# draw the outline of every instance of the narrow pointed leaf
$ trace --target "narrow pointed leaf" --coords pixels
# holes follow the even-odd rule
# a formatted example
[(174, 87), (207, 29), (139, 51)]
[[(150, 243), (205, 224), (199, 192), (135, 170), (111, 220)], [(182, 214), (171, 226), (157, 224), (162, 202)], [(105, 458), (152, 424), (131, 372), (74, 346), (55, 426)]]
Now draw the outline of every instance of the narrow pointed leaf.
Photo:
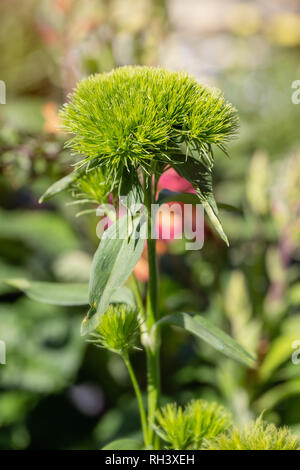
[(77, 172), (73, 171), (72, 173), (64, 177), (57, 181), (48, 188), (44, 194), (40, 197), (39, 202), (41, 203), (47, 200), (66, 189), (72, 184), (75, 179), (77, 175)]
[(134, 218), (131, 222), (131, 228), (130, 235), (126, 237), (128, 219), (125, 215), (109, 228), (104, 234), (93, 259), (89, 288), (89, 303), (91, 307), (82, 324), (81, 332), (83, 335), (87, 334), (97, 327), (100, 317), (108, 308), (112, 294), (118, 287), (123, 285), (133, 270), (143, 251), (145, 239), (140, 237), (140, 233), (143, 229), (145, 222), (144, 216)]
[[(4, 281), (9, 285), (24, 292), (28, 297), (36, 301), (56, 305), (70, 306), (83, 305), (88, 305), (88, 283), (62, 283), (38, 282), (25, 279), (9, 279)], [(135, 306), (134, 296), (129, 288), (125, 287), (120, 287), (111, 295), (110, 303), (114, 304), (123, 303), (131, 306)]]
[(37, 282), (25, 279), (8, 279), (6, 282), (10, 285), (22, 291), (30, 298), (39, 302), (57, 305), (71, 306), (88, 304), (88, 283), (61, 283), (41, 282)]
[(157, 328), (165, 324), (180, 327), (200, 338), (225, 355), (230, 358), (249, 366), (254, 366), (255, 359), (240, 345), (233, 339), (205, 318), (199, 315), (192, 316), (184, 312), (182, 313), (176, 313), (164, 317), (155, 324), (153, 328)]
[(199, 198), (200, 203), (203, 204), (206, 213), (211, 223), (224, 242), (229, 245), (227, 237), (223, 229), (220, 221), (218, 217), (218, 208), (214, 197), (212, 183), (212, 175), (210, 169), (209, 169), (199, 161), (191, 158), (186, 159), (184, 156), (176, 156), (177, 163), (173, 165), (174, 169), (182, 176), (192, 184)]

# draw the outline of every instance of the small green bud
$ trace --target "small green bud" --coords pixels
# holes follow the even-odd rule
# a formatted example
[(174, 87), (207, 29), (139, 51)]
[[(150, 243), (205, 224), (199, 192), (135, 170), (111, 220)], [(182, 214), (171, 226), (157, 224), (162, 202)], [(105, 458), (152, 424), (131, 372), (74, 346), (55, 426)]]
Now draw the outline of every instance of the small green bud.
[(98, 346), (104, 348), (108, 349), (113, 352), (122, 355), (127, 354), (131, 349), (136, 348), (137, 337), (139, 332), (140, 322), (138, 315), (138, 311), (124, 305), (112, 306), (112, 304), (101, 318), (101, 320), (95, 332), (91, 335), (95, 339), (89, 340)]

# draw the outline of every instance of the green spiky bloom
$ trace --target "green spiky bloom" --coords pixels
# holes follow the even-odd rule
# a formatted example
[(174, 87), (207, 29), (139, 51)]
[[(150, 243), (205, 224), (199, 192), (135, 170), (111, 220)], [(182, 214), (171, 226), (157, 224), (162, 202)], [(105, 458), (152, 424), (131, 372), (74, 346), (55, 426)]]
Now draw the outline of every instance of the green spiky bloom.
[(157, 434), (166, 442), (170, 445), (168, 448), (176, 450), (184, 450), (188, 448), (191, 442), (190, 421), (189, 416), (184, 412), (183, 408), (175, 403), (171, 403), (166, 405), (156, 413), (156, 417), (158, 425), (156, 429)]
[(211, 144), (222, 147), (236, 133), (238, 125), (237, 111), (225, 101), (220, 91), (202, 86), (193, 78), (184, 73), (170, 71), (160, 68), (126, 66), (107, 73), (97, 74), (81, 81), (60, 113), (64, 129), (73, 135), (67, 145), (76, 153), (83, 157), (82, 164), (93, 161), (94, 164), (104, 165), (116, 177), (120, 177), (126, 167), (129, 171), (141, 166), (146, 169), (155, 161), (165, 164), (173, 160), (177, 154), (182, 152), (182, 144), (185, 144), (184, 154), (189, 146), (197, 150), (202, 159), (212, 165), (212, 155)]
[(110, 186), (107, 182), (105, 175), (101, 167), (97, 167), (87, 172), (84, 172), (76, 177), (71, 185), (71, 189), (74, 197), (82, 201), (87, 201), (101, 204), (102, 203), (106, 202), (110, 193)]
[(217, 146), (226, 153), (225, 144), (236, 135), (238, 127), (238, 115), (236, 110), (230, 103), (226, 102), (220, 90), (203, 86), (194, 78), (182, 72), (175, 72), (160, 68), (133, 66), (125, 66), (109, 72), (90, 76), (79, 83), (60, 113), (63, 129), (73, 136), (65, 143), (73, 152), (77, 159), (73, 173), (53, 184), (40, 199), (41, 202), (68, 188), (72, 187), (74, 196), (86, 202), (104, 203), (109, 191), (115, 196), (115, 201), (120, 196), (134, 194), (139, 195), (143, 192), (141, 182), (145, 180), (145, 174), (159, 176), (170, 166), (191, 183), (213, 226), (227, 245), (228, 240), (223, 230), (218, 214), (218, 209), (213, 193), (212, 170), (214, 161), (213, 146)]
[(231, 416), (222, 406), (215, 403), (210, 403), (204, 400), (193, 400), (184, 408), (175, 404), (168, 404), (159, 411), (156, 416), (158, 425), (155, 430), (163, 440), (168, 443), (169, 448), (179, 450), (196, 449), (200, 449), (204, 439), (210, 439), (218, 435), (223, 432), (231, 426)]
[(224, 407), (214, 402), (210, 403), (204, 400), (194, 400), (186, 407), (186, 413), (190, 416), (192, 439), (192, 449), (200, 449), (204, 439), (210, 439), (226, 431), (231, 425), (231, 415)]
[(111, 305), (106, 312), (101, 317), (100, 323), (94, 333), (90, 335), (94, 338), (90, 341), (101, 347), (108, 349), (113, 352), (122, 355), (127, 353), (135, 347), (139, 331), (140, 323), (137, 311), (124, 305), (113, 306)]
[(221, 435), (206, 444), (206, 448), (210, 450), (300, 450), (298, 438), (290, 433), (287, 427), (278, 428), (274, 425), (265, 423), (260, 417), (253, 423), (245, 424), (241, 430), (236, 427), (232, 429), (231, 433)]

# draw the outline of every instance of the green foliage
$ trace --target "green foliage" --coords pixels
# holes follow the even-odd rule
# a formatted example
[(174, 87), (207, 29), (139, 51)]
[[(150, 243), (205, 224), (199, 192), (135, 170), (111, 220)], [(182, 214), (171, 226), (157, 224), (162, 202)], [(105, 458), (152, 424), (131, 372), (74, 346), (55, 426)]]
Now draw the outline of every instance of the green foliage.
[(0, 238), (6, 238), (13, 239), (23, 243), (31, 249), (38, 251), (44, 252), (50, 255), (55, 255), (78, 248), (79, 242), (72, 227), (58, 214), (42, 211), (23, 211), (19, 210), (11, 211), (7, 211), (0, 209)]
[(81, 305), (88, 305), (88, 284), (80, 283), (61, 283), (37, 282), (26, 279), (9, 279), (5, 281), (7, 284), (24, 292), (30, 298), (36, 301), (56, 305), (70, 306)]
[(210, 450), (300, 450), (299, 443), (299, 439), (295, 436), (285, 427), (279, 428), (272, 424), (265, 423), (260, 416), (254, 423), (246, 424), (244, 426), (241, 430), (235, 427), (227, 434), (222, 434), (206, 444), (206, 448)]
[(157, 422), (156, 431), (163, 440), (168, 443), (168, 448), (177, 450), (200, 449), (204, 439), (209, 439), (225, 431), (231, 424), (230, 414), (221, 406), (216, 403), (210, 403), (204, 400), (192, 400), (184, 409), (176, 404), (168, 404), (158, 411), (156, 416)]
[(199, 315), (192, 316), (186, 313), (182, 312), (180, 313), (175, 313), (164, 317), (154, 325), (154, 330), (159, 327), (165, 324), (180, 327), (200, 338), (211, 346), (230, 358), (249, 366), (254, 366), (254, 359), (244, 348), (228, 335), (222, 331), (207, 319)]
[(124, 305), (118, 306), (110, 306), (104, 315), (101, 316), (100, 322), (96, 330), (91, 336), (95, 339), (89, 340), (99, 346), (121, 355), (127, 354), (131, 349), (135, 347), (137, 340), (137, 336), (139, 332), (140, 323), (137, 310), (128, 308)]
[(59, 193), (70, 187), (73, 182), (74, 184), (74, 181), (76, 177), (76, 172), (73, 172), (68, 175), (60, 179), (51, 185), (40, 198), (38, 202), (42, 203), (47, 200)]
[[(0, 367), (0, 375), (1, 385), (4, 389), (26, 391), (33, 393), (54, 393), (66, 387), (75, 376), (82, 360), (85, 344), (78, 334), (80, 320), (77, 315), (71, 316), (60, 307), (49, 305), (41, 305), (26, 298), (22, 298), (12, 305), (1, 303), (0, 309), (1, 339), (5, 341), (8, 357), (7, 364)], [(10, 360), (12, 356), (14, 360)]]
[[(251, 9), (259, 21), (261, 34), (246, 34), (248, 24), (233, 22), (243, 35), (222, 30), (223, 44), (229, 44), (229, 55), (217, 46), (220, 37), (209, 33), (204, 41), (211, 53), (211, 57), (200, 51), (193, 27), (189, 68), (198, 70), (199, 51), (209, 69), (212, 60), (214, 67), (213, 79), (224, 91), (229, 100), (237, 104), (242, 121), (242, 136), (231, 148), (232, 160), (220, 159), (213, 177), (217, 199), (243, 208), (244, 217), (223, 214), (224, 228), (230, 239), (231, 249), (226, 251), (207, 227), (205, 249), (197, 253), (183, 253), (180, 243), (169, 244), (161, 262), (159, 306), (162, 313), (198, 311), (221, 329), (226, 329), (236, 341), (259, 356), (255, 371), (229, 360), (202, 340), (186, 343), (186, 335), (176, 328), (169, 328), (163, 350), (162, 372), (164, 377), (163, 392), (182, 403), (193, 396), (222, 401), (231, 410), (237, 424), (266, 409), (267, 420), (288, 424), (299, 434), (300, 366), (292, 363), (293, 341), (300, 338), (296, 324), (286, 332), (286, 321), (299, 318), (299, 127), (300, 106), (291, 105), (291, 86), (299, 61), (299, 47), (277, 47), (271, 43), (276, 23), (277, 33), (282, 40), (298, 34), (298, 16), (288, 11), (290, 2), (286, 2), (286, 12), (296, 25), (294, 33), (285, 14), (275, 18), (271, 11), (263, 16), (257, 1)], [(87, 217), (75, 221), (73, 207), (63, 206), (64, 195), (36, 210), (36, 197), (52, 182), (66, 174), (74, 157), (61, 149), (64, 135), (44, 134), (45, 117), (42, 108), (46, 100), (59, 101), (73, 86), (74, 70), (80, 70), (84, 76), (98, 71), (109, 70), (118, 63), (157, 63), (157, 47), (165, 36), (159, 58), (171, 53), (173, 66), (182, 66), (181, 41), (170, 41), (166, 31), (162, 30), (158, 15), (143, 6), (156, 4), (163, 15), (165, 1), (142, 0), (143, 8), (131, 10), (132, 0), (117, 1), (67, 2), (38, 2), (34, 0), (15, 7), (16, 2), (2, 2), (1, 61), (2, 79), (9, 85), (7, 105), (1, 107), (0, 205), (7, 209), (0, 212), (0, 279), (41, 279), (46, 281), (87, 282), (88, 268), (74, 270), (67, 257), (73, 255), (79, 267), (82, 261), (78, 250), (87, 250), (89, 257), (96, 243), (94, 218)], [(79, 318), (72, 322), (76, 313), (82, 314), (82, 308), (67, 309), (38, 304), (23, 298), (13, 287), (1, 282), (0, 339), (7, 343), (7, 364), (1, 367), (0, 448), (71, 448), (100, 447), (123, 436), (139, 441), (138, 408), (128, 388), (129, 384), (122, 359), (117, 355), (100, 354), (96, 348), (89, 348), (87, 354), (82, 354), (82, 342), (78, 336)], [(85, 377), (100, 386), (105, 397), (109, 397), (109, 406), (92, 436), (93, 418), (83, 417), (90, 426), (82, 426), (82, 414), (71, 399), (72, 392)], [(180, 138), (175, 143), (153, 157), (173, 164), (183, 176), (184, 162), (193, 160), (210, 168), (212, 161), (209, 146), (186, 145)], [(211, 174), (203, 178), (200, 164), (196, 171), (190, 171), (185, 175), (209, 202), (207, 208), (214, 217), (213, 199), (206, 190)], [(92, 200), (94, 195), (72, 184), (79, 168), (72, 173), (52, 187), (46, 198), (65, 189), (73, 189), (76, 197)], [(49, 297), (49, 292), (41, 283), (23, 291), (37, 298)], [(72, 302), (74, 298), (52, 289), (51, 300)], [(101, 155), (82, 169), (82, 179), (101, 161)], [(144, 375), (144, 360), (134, 362), (138, 380)], [(62, 31), (68, 39), (68, 49), (76, 54), (61, 49), (59, 38)], [(123, 172), (121, 196), (132, 173)], [(100, 16), (104, 34), (93, 34)], [(165, 10), (165, 20), (175, 13), (173, 6)], [(184, 20), (188, 25), (190, 8), (185, 8)], [(131, 112), (125, 118), (120, 104), (121, 121), (130, 120)], [(194, 203), (198, 202), (196, 194), (185, 194)], [(143, 165), (147, 170), (150, 162), (145, 155)], [(66, 56), (71, 60), (57, 60), (57, 55)], [(64, 270), (57, 271), (57, 263), (64, 264)], [(127, 3), (128, 9), (119, 9), (120, 3)], [(57, 427), (57, 416), (61, 416), (61, 426)], [(120, 293), (113, 291), (110, 302)], [(269, 254), (276, 251), (277, 262)], [(100, 169), (106, 173), (108, 167), (103, 164)], [(125, 192), (133, 186), (134, 176)], [(14, 38), (7, 47), (7, 37)], [(141, 284), (142, 299), (146, 291)], [(105, 34), (107, 28), (115, 34)], [(253, 62), (253, 50), (258, 51)]]
[(184, 142), (187, 148), (192, 145), (197, 148), (198, 158), (211, 162), (211, 145), (215, 144), (222, 147), (224, 143), (236, 134), (238, 123), (236, 110), (225, 101), (220, 91), (207, 88), (201, 85), (193, 78), (184, 73), (172, 72), (161, 68), (139, 67), (123, 67), (108, 73), (95, 75), (81, 81), (72, 96), (61, 112), (64, 129), (74, 135), (67, 144), (73, 151), (84, 156), (83, 163), (93, 161), (99, 165), (107, 165), (109, 173), (120, 178), (125, 168), (130, 172), (140, 166), (147, 168), (154, 162), (161, 162), (165, 165), (172, 161), (176, 153), (181, 154), (180, 144)]

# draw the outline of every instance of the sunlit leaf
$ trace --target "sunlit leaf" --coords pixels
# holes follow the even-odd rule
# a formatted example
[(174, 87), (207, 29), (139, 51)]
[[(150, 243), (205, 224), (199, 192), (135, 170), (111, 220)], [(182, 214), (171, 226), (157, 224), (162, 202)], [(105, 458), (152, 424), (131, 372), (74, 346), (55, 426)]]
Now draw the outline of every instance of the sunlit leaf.
[(88, 304), (88, 283), (61, 283), (41, 282), (37, 282), (24, 279), (9, 279), (5, 281), (10, 285), (21, 290), (30, 298), (37, 301), (50, 304), (57, 305), (71, 306)]
[(77, 174), (74, 170), (72, 173), (64, 177), (57, 181), (48, 188), (44, 194), (40, 197), (39, 202), (41, 203), (47, 200), (66, 189), (72, 184), (76, 177)]
[(240, 345), (228, 335), (218, 328), (205, 318), (199, 315), (192, 316), (183, 312), (169, 315), (158, 321), (153, 327), (156, 328), (165, 324), (180, 327), (200, 338), (213, 347), (228, 357), (249, 366), (253, 366), (255, 359)]

